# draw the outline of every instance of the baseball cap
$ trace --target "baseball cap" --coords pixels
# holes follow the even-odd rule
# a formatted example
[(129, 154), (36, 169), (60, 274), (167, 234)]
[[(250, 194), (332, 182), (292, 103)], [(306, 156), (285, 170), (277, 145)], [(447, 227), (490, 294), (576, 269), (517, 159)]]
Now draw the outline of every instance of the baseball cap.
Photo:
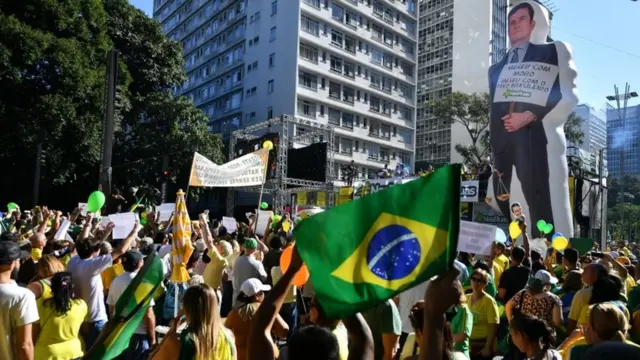
[(122, 264), (124, 269), (129, 272), (134, 271), (137, 269), (140, 262), (144, 257), (142, 253), (134, 250), (131, 250), (122, 255)]
[(254, 278), (251, 278), (242, 283), (240, 290), (241, 292), (248, 297), (250, 297), (262, 292), (271, 290), (271, 286), (264, 284), (258, 279)]
[(540, 281), (544, 284), (554, 284), (558, 283), (558, 279), (552, 276), (548, 271), (544, 270), (540, 270), (535, 274), (534, 278)]
[(256, 249), (258, 245), (257, 241), (255, 239), (249, 238), (245, 238), (244, 244), (243, 245), (245, 249)]
[(21, 254), (21, 250), (17, 243), (6, 241), (2, 241), (0, 244), (0, 265), (9, 265), (20, 258)]

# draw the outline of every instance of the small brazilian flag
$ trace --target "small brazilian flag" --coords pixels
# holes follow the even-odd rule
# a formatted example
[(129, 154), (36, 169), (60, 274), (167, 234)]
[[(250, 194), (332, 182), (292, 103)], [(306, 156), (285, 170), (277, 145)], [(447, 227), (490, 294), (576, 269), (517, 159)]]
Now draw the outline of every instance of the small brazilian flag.
[(155, 253), (147, 256), (143, 266), (115, 304), (115, 316), (107, 323), (90, 351), (86, 354), (85, 359), (96, 360), (110, 360), (116, 357), (129, 347), (129, 341), (142, 321), (150, 305), (150, 301), (163, 280), (163, 268), (161, 259)]
[(327, 315), (333, 318), (342, 318), (367, 309), (450, 268), (456, 255), (460, 210), (460, 165), (448, 165), (424, 177), (402, 185), (396, 185), (384, 190), (338, 206), (302, 221), (294, 231), (298, 250), (310, 273), (311, 279), (318, 301)]

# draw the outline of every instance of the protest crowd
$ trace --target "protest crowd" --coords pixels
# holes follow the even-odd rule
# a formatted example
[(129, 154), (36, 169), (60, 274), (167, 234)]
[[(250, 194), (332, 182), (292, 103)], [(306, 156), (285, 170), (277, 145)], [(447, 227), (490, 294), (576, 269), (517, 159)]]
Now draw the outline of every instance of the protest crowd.
[[(455, 194), (442, 197), (443, 210), (426, 209), (437, 219), (460, 215), (456, 187), (439, 184), (437, 179), (460, 175), (459, 168), (446, 167), (406, 185), (400, 185), (304, 219), (289, 214), (273, 215), (264, 231), (257, 231), (255, 213), (227, 228), (204, 212), (192, 220), (186, 211), (185, 194), (179, 191), (174, 211), (168, 214), (148, 208), (142, 217), (128, 216), (140, 204), (128, 204), (115, 193), (98, 206), (104, 212), (78, 209), (68, 214), (41, 206), (28, 211), (13, 203), (3, 217), (0, 238), (0, 360), (50, 359), (196, 359), (209, 360), (250, 359), (331, 360), (482, 359), (547, 360), (601, 359), (613, 356), (619, 359), (638, 359), (640, 288), (640, 246), (614, 242), (601, 252), (597, 247), (582, 254), (571, 246), (559, 251), (550, 245), (545, 253), (530, 248), (526, 221), (519, 222), (523, 246), (516, 246), (515, 241), (493, 242), (490, 256), (459, 252), (448, 247), (457, 240), (456, 226), (448, 229), (450, 237), (430, 239), (446, 247), (439, 250), (433, 244), (428, 253), (443, 253), (400, 286), (371, 281), (365, 271), (383, 276), (410, 272), (380, 251), (374, 261), (348, 260), (338, 267), (329, 264), (331, 252), (342, 251), (339, 236), (350, 237), (363, 213), (385, 214), (372, 207), (404, 193), (415, 194), (419, 191)], [(337, 281), (333, 277), (352, 276), (360, 271), (360, 281)], [(410, 241), (399, 251), (412, 252)], [(411, 256), (399, 260), (410, 262)]]

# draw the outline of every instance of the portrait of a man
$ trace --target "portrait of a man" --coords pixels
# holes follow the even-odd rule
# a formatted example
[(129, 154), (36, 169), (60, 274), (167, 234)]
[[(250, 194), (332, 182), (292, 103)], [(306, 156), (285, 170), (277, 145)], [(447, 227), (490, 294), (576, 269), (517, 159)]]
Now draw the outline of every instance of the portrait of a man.
[[(489, 68), (489, 87), (492, 104), (490, 114), (490, 142), (493, 158), (494, 172), (492, 184), (500, 211), (508, 218), (520, 218), (526, 207), (531, 225), (542, 219), (548, 223), (564, 222), (569, 226), (570, 220), (566, 218), (565, 202), (551, 199), (556, 196), (565, 196), (552, 189), (551, 177), (566, 174), (566, 162), (561, 169), (550, 171), (550, 162), (564, 161), (565, 142), (562, 125), (575, 104), (566, 106), (568, 102), (578, 101), (573, 92), (575, 75), (573, 70), (573, 79), (564, 79), (564, 74), (573, 66), (570, 52), (563, 42), (545, 42), (549, 27), (548, 12), (542, 15), (542, 6), (529, 0), (513, 5), (508, 14), (508, 37), (511, 45), (504, 58)], [(511, 197), (511, 192), (521, 194), (523, 199)], [(562, 216), (554, 220), (555, 211), (563, 212)], [(569, 113), (563, 109), (571, 107)], [(498, 190), (507, 193), (499, 195)], [(519, 189), (512, 188), (519, 185)]]

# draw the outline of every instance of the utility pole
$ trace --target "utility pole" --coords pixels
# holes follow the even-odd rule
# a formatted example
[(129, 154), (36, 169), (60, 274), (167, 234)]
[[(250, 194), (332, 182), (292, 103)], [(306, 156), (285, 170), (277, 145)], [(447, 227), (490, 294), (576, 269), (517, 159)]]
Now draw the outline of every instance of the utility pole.
[(111, 49), (108, 53), (107, 58), (107, 70), (106, 79), (107, 86), (105, 110), (105, 117), (103, 125), (103, 142), (101, 162), (100, 173), (100, 185), (102, 185), (102, 191), (107, 194), (111, 194), (111, 167), (113, 142), (114, 124), (115, 106), (118, 66), (118, 54), (115, 49)]
[(168, 183), (168, 174), (169, 158), (168, 154), (163, 156), (162, 165), (162, 174), (161, 195), (161, 203), (165, 203), (166, 202), (166, 198)]
[(39, 198), (40, 182), (42, 162), (42, 153), (43, 145), (40, 141), (37, 146), (36, 162), (35, 165), (33, 192), (33, 203), (34, 207), (38, 205)]

